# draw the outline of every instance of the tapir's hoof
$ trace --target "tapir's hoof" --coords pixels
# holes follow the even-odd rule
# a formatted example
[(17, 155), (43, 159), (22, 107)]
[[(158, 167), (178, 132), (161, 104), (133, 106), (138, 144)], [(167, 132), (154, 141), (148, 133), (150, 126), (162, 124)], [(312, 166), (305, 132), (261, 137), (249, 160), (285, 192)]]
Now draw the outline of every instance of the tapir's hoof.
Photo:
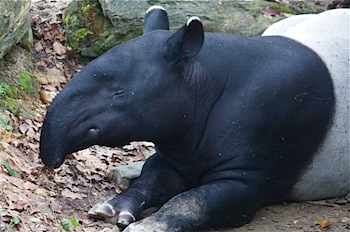
[(126, 211), (121, 211), (119, 214), (119, 218), (117, 222), (117, 224), (123, 227), (125, 227), (129, 225), (131, 223), (136, 221), (136, 219), (130, 212)]
[(110, 201), (115, 197), (111, 197), (107, 199), (98, 203), (88, 211), (88, 215), (93, 218), (99, 219), (103, 219), (108, 222), (113, 224), (117, 224), (123, 227), (127, 226), (131, 223), (136, 221), (136, 219), (134, 215), (129, 212), (125, 210), (121, 210), (117, 212), (110, 203)]
[(165, 221), (157, 220), (158, 219), (154, 216), (151, 216), (131, 224), (122, 232), (159, 232), (169, 231), (171, 232), (180, 230), (178, 229), (180, 228), (173, 227), (169, 227), (169, 226)]
[(88, 211), (88, 215), (93, 218), (99, 218), (97, 219), (112, 217), (116, 215), (116, 212), (110, 203), (109, 202), (115, 197), (111, 197), (107, 199), (98, 203), (94, 206)]

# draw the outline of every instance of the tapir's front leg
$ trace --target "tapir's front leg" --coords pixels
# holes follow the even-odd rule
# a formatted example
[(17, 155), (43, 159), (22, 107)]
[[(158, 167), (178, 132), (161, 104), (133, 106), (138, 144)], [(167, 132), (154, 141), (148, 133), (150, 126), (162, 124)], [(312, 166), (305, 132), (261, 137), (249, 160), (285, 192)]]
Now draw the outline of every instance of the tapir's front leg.
[(161, 207), (158, 212), (154, 213), (153, 215), (142, 220), (131, 224), (123, 232), (146, 232), (150, 231), (155, 232), (175, 231), (178, 232), (215, 227), (237, 227), (247, 223), (251, 220), (260, 205), (252, 192), (250, 191), (248, 186), (242, 183), (235, 183), (235, 181), (224, 180), (211, 183), (184, 192), (174, 197)]
[(178, 173), (172, 168), (157, 154), (155, 154), (147, 160), (144, 166), (140, 177), (126, 190), (120, 194), (96, 205), (89, 211), (89, 215), (93, 217), (100, 217), (107, 219), (109, 222), (116, 223), (126, 226), (132, 222), (136, 221), (138, 219), (141, 212), (146, 209), (153, 206), (160, 206), (174, 196), (188, 189), (184, 181)]

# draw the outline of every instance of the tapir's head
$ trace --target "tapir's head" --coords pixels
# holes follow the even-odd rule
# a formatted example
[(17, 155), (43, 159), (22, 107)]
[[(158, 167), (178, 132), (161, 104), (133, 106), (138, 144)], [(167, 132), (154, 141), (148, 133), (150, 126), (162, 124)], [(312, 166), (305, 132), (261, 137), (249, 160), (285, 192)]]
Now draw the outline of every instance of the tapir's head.
[(166, 12), (161, 7), (152, 7), (146, 12), (143, 35), (133, 40), (115, 47), (90, 63), (69, 82), (59, 95), (55, 98), (46, 115), (41, 134), (40, 147), (40, 156), (45, 164), (50, 167), (57, 167), (62, 164), (66, 155), (93, 145), (118, 146), (137, 140), (145, 140), (157, 142), (183, 136), (191, 125), (193, 118), (193, 105), (195, 100), (191, 91), (189, 76), (195, 76), (198, 71), (194, 66), (196, 62), (194, 58), (201, 48), (204, 39), (202, 25), (198, 18), (191, 18), (186, 25), (174, 33), (168, 31), (169, 26)]

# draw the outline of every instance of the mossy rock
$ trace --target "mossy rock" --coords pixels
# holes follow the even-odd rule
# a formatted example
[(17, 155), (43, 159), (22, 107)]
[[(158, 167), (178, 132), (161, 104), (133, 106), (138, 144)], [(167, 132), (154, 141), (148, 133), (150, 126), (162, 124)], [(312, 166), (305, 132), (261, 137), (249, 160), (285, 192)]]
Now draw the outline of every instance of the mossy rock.
[[(125, 31), (117, 31), (115, 25), (113, 25), (109, 18), (104, 16), (100, 3), (96, 0), (74, 0), (66, 9), (63, 17), (64, 21), (67, 25), (69, 46), (74, 50), (79, 52), (84, 56), (91, 57), (95, 57), (106, 51), (115, 45), (128, 40), (141, 34), (138, 29), (140, 28), (142, 21), (140, 20), (137, 30), (132, 29)], [(129, 25), (130, 20), (123, 19), (120, 21), (125, 21)]]
[(307, 1), (291, 1), (291, 3), (279, 3), (271, 1), (224, 1), (220, 0), (204, 1), (191, 0), (183, 1), (170, 0), (166, 1), (154, 0), (122, 1), (98, 0), (73, 0), (64, 13), (64, 20), (68, 27), (68, 32), (69, 36), (68, 41), (71, 48), (85, 56), (92, 57), (96, 57), (112, 47), (137, 36), (141, 35), (142, 31), (143, 17), (147, 9), (153, 5), (159, 5), (165, 8), (168, 12), (171, 30), (175, 30), (181, 27), (187, 20), (190, 16), (197, 16), (201, 18), (206, 31), (234, 33), (246, 36), (253, 36), (261, 34), (268, 26), (284, 17), (280, 16), (268, 18), (263, 15), (262, 10), (268, 7), (272, 7), (278, 10), (289, 14), (310, 13), (318, 12), (322, 9), (316, 9), (315, 6)]
[(12, 47), (10, 52), (3, 57), (0, 61), (0, 111), (8, 110), (17, 115), (21, 115), (25, 117), (25, 118), (31, 115), (33, 106), (32, 102), (38, 100), (38, 95), (39, 85), (36, 80), (33, 74), (34, 66), (31, 57), (31, 53), (25, 49), (17, 45)]
[(11, 1), (0, 1), (0, 56), (0, 60), (7, 53), (12, 46), (16, 44), (22, 40), (22, 45), (29, 47), (32, 45), (33, 39), (32, 41), (31, 23), (32, 15), (31, 17), (30, 9), (31, 1), (13, 0)]

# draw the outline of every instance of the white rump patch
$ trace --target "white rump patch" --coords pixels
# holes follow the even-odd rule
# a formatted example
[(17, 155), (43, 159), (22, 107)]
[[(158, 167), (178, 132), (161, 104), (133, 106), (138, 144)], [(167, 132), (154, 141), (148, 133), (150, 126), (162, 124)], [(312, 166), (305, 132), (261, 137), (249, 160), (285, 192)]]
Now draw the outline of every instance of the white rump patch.
[(333, 197), (347, 194), (350, 190), (350, 163), (349, 159), (350, 155), (349, 146), (349, 38), (349, 9), (336, 9), (323, 12), (319, 14), (309, 16), (309, 15), (294, 16), (279, 22), (273, 25), (264, 32), (262, 36), (278, 35), (290, 38), (299, 42), (315, 51), (324, 62), (329, 70), (334, 86), (336, 100), (335, 113), (333, 118), (333, 122), (322, 145), (316, 154), (314, 159), (304, 172), (299, 181), (294, 187), (291, 194), (291, 200), (312, 200)]

